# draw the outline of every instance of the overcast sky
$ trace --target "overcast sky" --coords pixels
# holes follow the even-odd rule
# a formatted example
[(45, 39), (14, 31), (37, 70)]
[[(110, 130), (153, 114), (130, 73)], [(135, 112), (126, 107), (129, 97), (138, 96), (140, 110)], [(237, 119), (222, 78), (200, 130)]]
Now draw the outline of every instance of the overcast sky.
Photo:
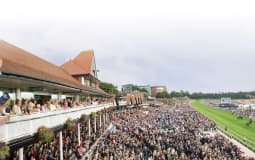
[(201, 0), (182, 0), (170, 1), (128, 0), (124, 1), (118, 0), (89, 1), (63, 0), (58, 1), (48, 0), (39, 1), (29, 0), (1, 1), (0, 10), (0, 38), (58, 65), (76, 56), (81, 50), (94, 49), (95, 53), (97, 66), (100, 71), (99, 76), (100, 80), (114, 83), (119, 86), (126, 83), (158, 85), (166, 85), (169, 91), (178, 90), (213, 92), (251, 90), (255, 90), (255, 75), (254, 71), (255, 57), (255, 1), (215, 0), (211, 1)]

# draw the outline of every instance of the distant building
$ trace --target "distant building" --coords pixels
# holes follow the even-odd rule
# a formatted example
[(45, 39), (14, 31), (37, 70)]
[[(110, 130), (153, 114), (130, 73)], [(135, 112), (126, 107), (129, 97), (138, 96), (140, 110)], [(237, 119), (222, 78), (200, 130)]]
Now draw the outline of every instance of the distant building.
[(95, 88), (99, 88), (100, 81), (98, 80), (97, 73), (98, 71), (96, 67), (94, 52), (93, 50), (87, 50), (89, 51), (84, 51), (80, 52), (80, 54), (73, 59), (68, 61), (61, 66), (61, 68), (65, 70), (68, 73), (74, 78), (79, 81), (82, 85)]
[(220, 101), (219, 107), (237, 107), (233, 104), (232, 103), (232, 99), (229, 97), (222, 97)]
[(222, 97), (221, 100), (221, 104), (232, 104), (232, 99), (229, 97)]
[(121, 91), (126, 94), (129, 93), (131, 93), (133, 90), (134, 85), (132, 84), (124, 84), (126, 85), (122, 85), (121, 89), (122, 87)]
[(151, 96), (151, 86), (149, 85), (146, 85), (142, 86), (136, 86), (141, 89), (145, 89), (148, 93), (149, 96)]
[(159, 93), (165, 92), (166, 91), (167, 93), (167, 87), (165, 86), (152, 86), (151, 89), (151, 96), (153, 97), (157, 97), (155, 96)]

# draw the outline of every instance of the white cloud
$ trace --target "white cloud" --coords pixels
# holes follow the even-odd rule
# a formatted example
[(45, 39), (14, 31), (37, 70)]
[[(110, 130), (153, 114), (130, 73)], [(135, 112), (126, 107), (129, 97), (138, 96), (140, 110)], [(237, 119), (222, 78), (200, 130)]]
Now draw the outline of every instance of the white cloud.
[(252, 74), (252, 70), (254, 55), (255, 29), (255, 19), (254, 1), (216, 0), (212, 1), (198, 0), (192, 1), (188, 0), (170, 1), (150, 1), (146, 0), (136, 1), (132, 0), (126, 1), (113, 0), (103, 1), (51, 1), (47, 0), (41, 1), (26, 0), (22, 1), (14, 1), (2, 1), (0, 7), (0, 38), (5, 40), (59, 65), (76, 55), (80, 50), (95, 49), (97, 64), (100, 70), (100, 78), (104, 81), (109, 81), (119, 85), (126, 83), (150, 84), (155, 85), (162, 84), (167, 85), (169, 89), (199, 91), (255, 90), (253, 83), (255, 78)]

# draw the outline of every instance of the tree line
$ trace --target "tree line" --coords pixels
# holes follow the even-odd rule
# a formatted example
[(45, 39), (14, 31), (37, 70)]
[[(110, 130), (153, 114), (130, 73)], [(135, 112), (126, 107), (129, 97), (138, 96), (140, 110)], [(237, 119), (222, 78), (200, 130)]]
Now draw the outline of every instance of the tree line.
[[(255, 91), (245, 92), (230, 92), (212, 93), (207, 93), (199, 92), (189, 93), (188, 91), (184, 91), (183, 90), (179, 91), (173, 91), (169, 93), (167, 92), (162, 92), (157, 94), (156, 97), (157, 98), (173, 98), (184, 97), (188, 97), (192, 99), (219, 99), (223, 97), (229, 97), (233, 99), (245, 99), (254, 98), (255, 96)], [(117, 86), (113, 85), (115, 84), (105, 82), (101, 82), (100, 84), (100, 88), (106, 92), (112, 94), (116, 94), (116, 95), (120, 93), (118, 90)], [(141, 92), (144, 93), (145, 98), (149, 97), (148, 96), (148, 92), (146, 89), (142, 89), (137, 86), (134, 86), (133, 89)]]
[(247, 92), (231, 92), (213, 93), (206, 93), (198, 92), (190, 93), (187, 91), (173, 91), (169, 93), (167, 92), (158, 93), (156, 97), (159, 98), (169, 98), (184, 97), (188, 97), (192, 99), (219, 99), (223, 97), (229, 97), (233, 99), (249, 99), (255, 97), (255, 91)]

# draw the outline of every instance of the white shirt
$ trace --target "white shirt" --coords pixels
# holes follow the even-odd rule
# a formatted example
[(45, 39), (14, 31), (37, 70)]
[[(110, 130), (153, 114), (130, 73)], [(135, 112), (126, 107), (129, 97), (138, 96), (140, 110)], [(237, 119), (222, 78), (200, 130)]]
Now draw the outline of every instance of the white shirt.
[(18, 106), (15, 104), (12, 109), (12, 112), (17, 115), (21, 115), (22, 113), (20, 106)]

